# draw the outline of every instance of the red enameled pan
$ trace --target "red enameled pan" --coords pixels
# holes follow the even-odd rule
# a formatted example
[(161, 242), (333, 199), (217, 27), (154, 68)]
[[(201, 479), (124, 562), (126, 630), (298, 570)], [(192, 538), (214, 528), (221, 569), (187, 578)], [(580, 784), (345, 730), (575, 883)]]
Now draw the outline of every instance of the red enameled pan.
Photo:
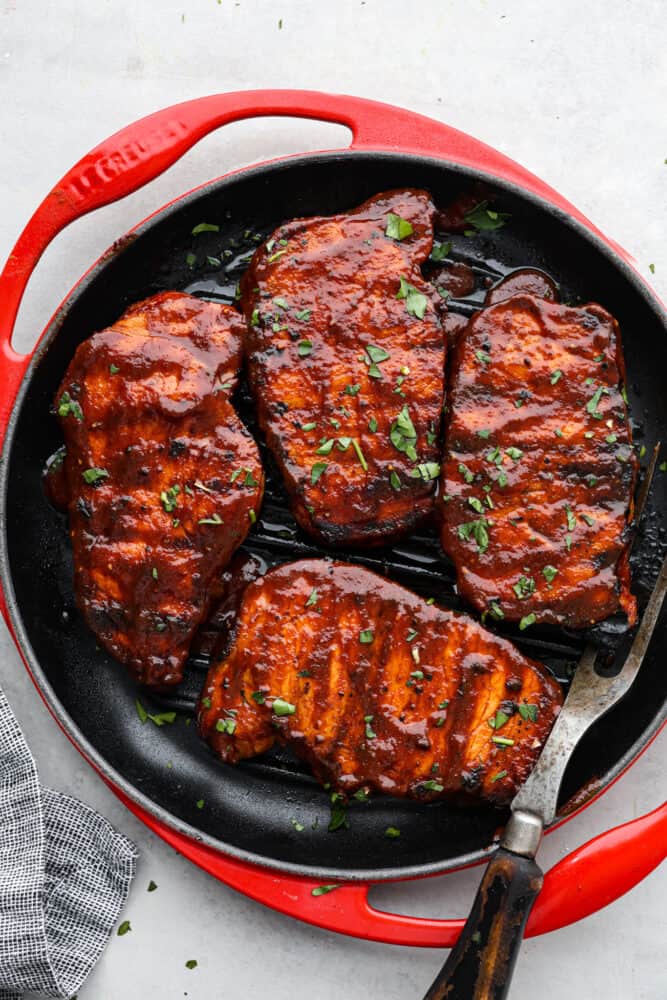
[[(667, 400), (661, 374), (667, 369), (667, 315), (624, 251), (601, 234), (561, 196), (512, 161), (462, 133), (411, 112), (359, 99), (308, 92), (264, 91), (211, 96), (165, 109), (127, 127), (89, 153), (60, 180), (31, 218), (0, 277), (0, 439), (5, 438), (0, 481), (2, 611), (34, 683), (63, 730), (126, 805), (165, 841), (220, 880), (271, 907), (330, 930), (391, 943), (442, 947), (453, 945), (463, 921), (422, 919), (379, 912), (367, 903), (368, 883), (437, 874), (482, 860), (506, 816), (485, 808), (464, 809), (381, 800), (349, 808), (350, 829), (328, 833), (328, 797), (285, 751), (231, 769), (216, 762), (188, 723), (206, 660), (195, 653), (184, 689), (170, 699), (180, 716), (174, 726), (142, 727), (133, 707), (137, 692), (126, 674), (97, 647), (75, 610), (66, 522), (46, 501), (40, 483), (45, 459), (60, 445), (58, 425), (49, 412), (54, 392), (79, 341), (116, 319), (130, 302), (171, 286), (228, 302), (251, 249), (280, 222), (296, 215), (325, 214), (349, 208), (381, 190), (404, 185), (429, 188), (439, 206), (480, 185), (512, 221), (496, 233), (453, 238), (452, 258), (469, 263), (476, 277), (476, 290), (451, 306), (466, 315), (480, 306), (487, 285), (520, 265), (538, 266), (554, 276), (566, 301), (597, 300), (617, 316), (622, 328), (636, 438), (649, 455), (656, 440), (667, 440)], [(83, 214), (135, 191), (165, 170), (206, 134), (231, 121), (261, 116), (295, 116), (345, 124), (354, 135), (349, 149), (284, 158), (220, 177), (163, 208), (122, 238), (91, 268), (57, 310), (31, 356), (19, 356), (11, 347), (13, 324), (26, 283), (45, 248), (61, 229)], [(601, 835), (565, 858), (549, 872), (528, 924), (528, 935), (544, 933), (584, 917), (622, 895), (661, 863), (667, 845), (667, 804), (652, 813)], [(576, 752), (566, 775), (558, 825), (608, 788), (660, 731), (665, 721), (667, 678), (661, 655), (667, 636), (667, 616), (662, 615), (639, 679), (625, 702), (597, 724)], [(450, 563), (440, 554), (433, 531), (427, 531), (381, 552), (341, 552), (453, 607), (460, 607)], [(287, 509), (270, 462), (267, 500), (245, 550), (268, 565), (322, 551), (298, 531)], [(664, 543), (667, 477), (657, 477), (634, 549), (633, 583), (641, 605), (652, 586)], [(564, 684), (582, 646), (582, 635), (540, 628), (527, 637), (500, 623), (498, 629), (545, 662)], [(313, 897), (311, 890), (323, 881), (345, 883), (336, 893)], [(219, 223), (221, 232), (193, 236), (192, 229), (201, 221)], [(246, 393), (237, 400), (243, 417), (254, 426)], [(400, 839), (383, 837), (388, 824), (401, 827)], [(602, 637), (614, 638), (613, 622)]]

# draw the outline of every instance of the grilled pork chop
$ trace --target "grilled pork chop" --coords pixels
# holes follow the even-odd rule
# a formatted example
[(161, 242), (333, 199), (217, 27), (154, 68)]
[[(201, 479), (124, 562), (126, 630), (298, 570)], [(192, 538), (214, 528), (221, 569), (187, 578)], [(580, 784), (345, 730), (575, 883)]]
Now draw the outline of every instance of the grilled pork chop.
[(520, 620), (523, 628), (537, 621), (581, 627), (600, 621), (622, 608), (631, 624), (636, 620), (636, 602), (629, 589), (628, 543), (637, 468), (623, 387), (625, 374), (619, 330), (614, 318), (597, 304), (573, 308), (522, 293), (479, 312), (459, 336), (451, 356), (446, 445), (441, 484), (442, 545), (456, 564), (459, 591), (473, 606), (498, 618)]
[(229, 402), (240, 362), (243, 320), (232, 308), (169, 291), (132, 306), (115, 324), (79, 345), (55, 399), (66, 442), (65, 475), (74, 560), (77, 599), (85, 619), (102, 644), (145, 684), (159, 686), (180, 682), (192, 635), (206, 614), (221, 571), (248, 532), (262, 496), (263, 474), (256, 446)]
[(199, 706), (199, 732), (228, 764), (263, 752), (276, 741), (286, 744), (309, 763), (317, 778), (347, 796), (362, 789), (421, 799), (475, 797), (501, 803), (511, 799), (535, 763), (563, 700), (560, 688), (543, 667), (466, 616), (431, 605), (409, 591), (358, 566), (319, 560), (307, 560), (278, 567), (246, 588), (227, 654), (211, 667)]
[(283, 475), (296, 519), (304, 529), (326, 543), (377, 542), (408, 532), (432, 507), (439, 455), (437, 442), (444, 391), (444, 337), (436, 308), (437, 294), (422, 277), (419, 265), (429, 256), (433, 239), (433, 205), (426, 191), (400, 190), (378, 195), (348, 214), (294, 220), (283, 225), (256, 252), (242, 282), (242, 300), (248, 324), (247, 349), (250, 382), (255, 397), (260, 425)]

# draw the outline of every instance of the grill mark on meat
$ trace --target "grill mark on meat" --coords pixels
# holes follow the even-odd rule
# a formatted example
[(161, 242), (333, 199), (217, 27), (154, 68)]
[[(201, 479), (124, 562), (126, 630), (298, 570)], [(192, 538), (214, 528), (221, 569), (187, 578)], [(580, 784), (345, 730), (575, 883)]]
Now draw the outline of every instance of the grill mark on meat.
[[(192, 635), (208, 610), (216, 579), (250, 529), (250, 510), (260, 507), (264, 479), (256, 446), (229, 402), (240, 362), (243, 320), (233, 308), (166, 291), (131, 307), (114, 325), (84, 341), (78, 348), (56, 396), (67, 449), (64, 465), (74, 562), (76, 599), (88, 624), (105, 648), (147, 685), (164, 686), (180, 682)], [(250, 486), (241, 475), (232, 484), (231, 477), (240, 468), (252, 471)], [(79, 411), (67, 404), (67, 398), (76, 400)], [(84, 471), (91, 470), (92, 482), (84, 481)]]
[[(419, 463), (439, 461), (437, 441), (444, 391), (445, 344), (438, 309), (439, 298), (419, 270), (432, 248), (434, 207), (424, 191), (402, 190), (380, 194), (350, 213), (291, 221), (280, 227), (255, 253), (242, 282), (242, 302), (248, 326), (246, 339), (249, 379), (256, 403), (259, 422), (284, 479), (296, 519), (304, 529), (325, 543), (375, 543), (407, 533), (432, 510), (435, 482), (413, 474), (417, 463), (390, 442), (391, 426), (406, 405), (417, 435), (415, 446)], [(409, 313), (406, 298), (397, 299), (403, 278), (423, 297), (424, 318)], [(412, 232), (400, 240), (385, 235), (391, 212), (410, 224)], [(368, 347), (388, 352), (388, 357), (372, 365)], [(340, 450), (339, 438), (356, 440), (364, 461), (352, 444)], [(330, 439), (335, 443), (327, 454), (316, 454)], [(312, 468), (320, 462), (324, 467), (318, 479)]]
[[(320, 560), (307, 560), (277, 567), (245, 589), (233, 635), (225, 653), (210, 669), (198, 709), (199, 731), (225, 762), (234, 763), (262, 752), (277, 741), (288, 745), (309, 764), (318, 780), (347, 795), (363, 789), (426, 800), (444, 797), (459, 801), (477, 797), (499, 804), (509, 801), (532, 768), (562, 703), (562, 691), (543, 667), (468, 617), (431, 605), (402, 587), (358, 566)], [(534, 704), (534, 722), (513, 710), (497, 731), (489, 723), (502, 705)], [(278, 697), (295, 709), (292, 714), (278, 714), (273, 708)], [(507, 747), (494, 742), (495, 734), (511, 742)], [(361, 642), (368, 629), (373, 641)], [(436, 782), (441, 791), (424, 782)]]
[[(582, 628), (623, 610), (631, 624), (636, 620), (636, 602), (630, 591), (628, 552), (637, 466), (623, 390), (625, 373), (617, 321), (598, 305), (567, 307), (522, 293), (479, 312), (458, 337), (450, 359), (447, 434), (441, 481), (441, 544), (456, 564), (458, 585), (462, 596), (483, 613), (494, 603), (505, 618), (516, 621), (534, 613), (538, 621)], [(485, 529), (465, 527), (482, 521)]]

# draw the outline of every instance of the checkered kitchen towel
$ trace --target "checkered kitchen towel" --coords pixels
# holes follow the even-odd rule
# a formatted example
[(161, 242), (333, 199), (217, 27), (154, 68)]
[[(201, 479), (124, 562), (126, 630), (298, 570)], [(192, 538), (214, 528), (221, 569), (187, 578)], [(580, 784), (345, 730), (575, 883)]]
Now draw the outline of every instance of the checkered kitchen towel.
[(104, 818), (72, 797), (40, 786), (35, 763), (4, 694), (0, 690), (0, 1000), (20, 1000), (24, 993), (34, 992), (53, 997), (70, 997), (75, 995), (101, 953), (127, 897), (135, 873), (137, 853), (133, 844), (116, 832)]

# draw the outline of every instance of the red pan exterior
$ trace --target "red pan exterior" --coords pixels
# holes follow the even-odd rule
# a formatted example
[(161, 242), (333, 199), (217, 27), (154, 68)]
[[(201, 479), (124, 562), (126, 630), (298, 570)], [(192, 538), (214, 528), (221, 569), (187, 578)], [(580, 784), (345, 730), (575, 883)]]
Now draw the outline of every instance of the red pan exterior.
[[(298, 91), (255, 91), (207, 97), (168, 108), (131, 125), (95, 148), (66, 174), (38, 208), (22, 234), (0, 278), (0, 386), (0, 441), (2, 445), (16, 395), (32, 356), (19, 356), (11, 349), (11, 336), (17, 311), (26, 283), (48, 243), (70, 222), (88, 212), (123, 197), (157, 177), (206, 134), (231, 121), (260, 116), (296, 116), (345, 124), (353, 131), (352, 149), (424, 154), (478, 170), (514, 184), (542, 198), (585, 225), (627, 263), (635, 267), (629, 255), (601, 233), (564, 198), (514, 162), (467, 135), (412, 112), (357, 98)], [(178, 851), (222, 881), (268, 906), (316, 925), (350, 935), (396, 944), (452, 947), (464, 922), (460, 920), (430, 920), (385, 913), (373, 909), (367, 900), (368, 884), (350, 884), (324, 896), (312, 897), (313, 880), (283, 874), (233, 859), (170, 828), (110, 784), (112, 789), (139, 818)], [(529, 936), (546, 932), (579, 920), (627, 892), (663, 860), (667, 851), (667, 802), (650, 814), (600, 835), (561, 861), (546, 876), (545, 887), (532, 912), (527, 931)], [(16, 636), (1, 590), (0, 607), (15, 640)], [(52, 705), (48, 706), (64, 730)], [(26, 656), (16, 642), (28, 669)]]

